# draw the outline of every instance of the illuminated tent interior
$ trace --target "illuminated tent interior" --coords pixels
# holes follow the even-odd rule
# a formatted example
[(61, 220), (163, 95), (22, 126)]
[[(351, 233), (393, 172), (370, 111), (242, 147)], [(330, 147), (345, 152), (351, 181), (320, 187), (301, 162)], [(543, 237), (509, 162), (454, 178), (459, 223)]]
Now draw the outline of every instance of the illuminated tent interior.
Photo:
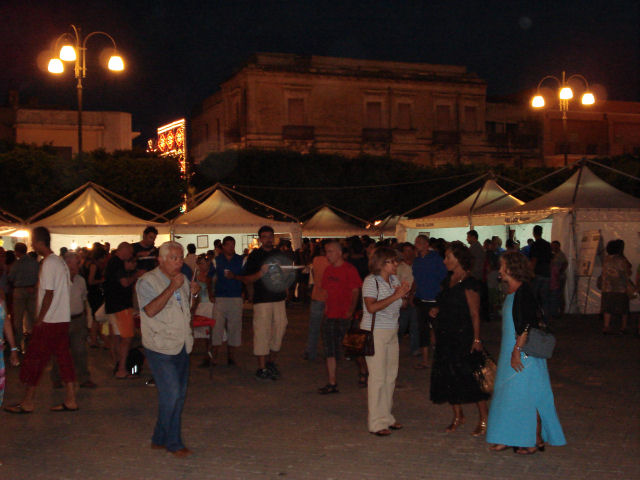
[[(206, 198), (187, 212), (175, 218), (172, 222), (172, 231), (176, 240), (184, 245), (191, 243), (195, 244), (199, 250), (213, 249), (213, 237), (220, 239), (224, 236), (231, 236), (236, 239), (236, 252), (241, 248), (246, 248), (257, 235), (258, 229), (265, 224), (273, 227), (277, 236), (286, 236), (291, 240), (294, 249), (301, 246), (301, 228), (297, 221), (286, 222), (278, 221), (251, 213), (238, 204), (231, 196), (232, 192), (221, 185), (217, 184), (201, 192), (200, 198)], [(274, 209), (249, 197), (244, 197), (266, 207)]]
[[(144, 229), (151, 224), (159, 230), (159, 234), (156, 244), (160, 243), (169, 239), (169, 228), (167, 224), (147, 221), (133, 215), (122, 208), (114, 199), (116, 195), (105, 188), (91, 182), (87, 183), (71, 192), (50, 206), (27, 219), (27, 227), (31, 229), (37, 226), (43, 226), (48, 228), (52, 235), (52, 241), (51, 248), (56, 252), (62, 247), (71, 248), (89, 246), (94, 242), (109, 242), (114, 249), (122, 241), (135, 242), (140, 240)], [(73, 196), (77, 197), (59, 211), (41, 219), (40, 217)], [(120, 198), (140, 208), (157, 217), (156, 213), (139, 206), (121, 197)]]
[[(302, 232), (304, 237), (315, 238), (343, 238), (356, 235), (358, 236), (367, 235), (374, 236), (377, 232), (356, 225), (344, 219), (332, 210), (335, 208), (328, 205), (323, 205), (306, 221), (302, 224)], [(365, 221), (336, 208), (340, 212), (358, 221), (362, 224), (367, 224)]]
[[(583, 313), (600, 313), (600, 292), (596, 287), (595, 279), (601, 274), (601, 265), (598, 259), (595, 264), (592, 277), (576, 277), (578, 250), (581, 239), (585, 232), (598, 230), (602, 233), (603, 247), (612, 239), (623, 239), (626, 245), (625, 255), (632, 264), (632, 271), (635, 272), (640, 262), (640, 251), (638, 247), (640, 226), (640, 199), (619, 190), (604, 181), (583, 163), (569, 179), (551, 191), (519, 207), (513, 208), (506, 212), (511, 223), (510, 228), (520, 231), (526, 231), (530, 237), (534, 224), (550, 224), (550, 239), (560, 241), (562, 250), (568, 258), (567, 283), (565, 290), (565, 302), (571, 310)], [(634, 309), (640, 309), (640, 303), (636, 299)], [(573, 287), (577, 279), (577, 290)]]
[[(505, 240), (507, 231), (505, 227), (504, 212), (509, 209), (523, 205), (522, 201), (511, 195), (499, 185), (494, 179), (490, 178), (477, 190), (460, 202), (440, 212), (420, 218), (400, 220), (396, 227), (396, 235), (400, 241), (414, 241), (418, 234), (423, 233), (436, 238), (443, 238), (448, 241), (459, 240), (465, 241), (467, 231), (472, 227), (478, 231), (481, 241), (494, 235), (498, 235)], [(490, 202), (488, 206), (482, 206)]]

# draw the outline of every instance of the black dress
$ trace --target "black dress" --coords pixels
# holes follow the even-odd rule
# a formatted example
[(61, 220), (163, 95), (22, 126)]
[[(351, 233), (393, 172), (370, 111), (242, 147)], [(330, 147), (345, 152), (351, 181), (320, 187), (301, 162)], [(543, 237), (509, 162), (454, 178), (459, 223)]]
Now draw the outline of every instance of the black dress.
[(472, 290), (480, 293), (481, 285), (479, 281), (472, 277), (467, 277), (450, 288), (449, 283), (450, 276), (443, 283), (443, 288), (437, 298), (439, 313), (434, 323), (436, 343), (431, 379), (430, 395), (432, 402), (456, 404), (473, 403), (488, 399), (489, 395), (481, 391), (474, 377), (473, 372), (482, 361), (482, 355), (476, 352), (470, 353), (474, 338), (474, 331), (466, 297), (465, 290)]

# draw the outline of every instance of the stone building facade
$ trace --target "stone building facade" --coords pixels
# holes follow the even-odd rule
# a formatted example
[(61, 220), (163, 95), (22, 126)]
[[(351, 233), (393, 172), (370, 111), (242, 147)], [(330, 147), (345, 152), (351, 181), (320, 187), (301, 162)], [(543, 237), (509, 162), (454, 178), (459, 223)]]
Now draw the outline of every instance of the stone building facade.
[[(18, 104), (17, 96), (10, 94), (9, 106), (0, 107), (0, 138), (21, 143), (41, 145), (49, 144), (59, 151), (61, 155), (69, 157), (78, 153), (77, 111), (23, 107)], [(131, 150), (133, 141), (140, 133), (132, 131), (132, 114), (124, 112), (96, 111), (84, 111), (82, 115), (83, 127), (83, 151), (88, 152), (98, 149), (103, 149), (109, 152), (120, 150)]]
[(487, 99), (485, 82), (462, 66), (438, 65), (268, 53), (259, 53), (250, 58), (248, 62), (220, 86), (220, 90), (203, 101), (191, 118), (191, 154), (196, 163), (202, 161), (209, 153), (242, 148), (291, 149), (302, 152), (336, 153), (351, 157), (363, 154), (386, 155), (421, 164), (435, 166), (466, 163), (507, 164), (518, 166), (559, 165), (563, 163), (566, 148), (569, 161), (584, 157), (637, 153), (640, 149), (640, 103), (596, 100), (596, 104), (588, 107), (571, 104), (565, 139), (560, 112), (552, 106), (541, 111), (533, 110), (525, 94), (500, 101)]
[(489, 160), (493, 149), (487, 144), (485, 135), (486, 83), (464, 67), (266, 53), (254, 55), (239, 71), (222, 84), (218, 92), (205, 100), (193, 117), (191, 152), (197, 163), (209, 153), (238, 148), (292, 149), (304, 152), (338, 153), (350, 157), (366, 154), (387, 155), (423, 164), (435, 165)]

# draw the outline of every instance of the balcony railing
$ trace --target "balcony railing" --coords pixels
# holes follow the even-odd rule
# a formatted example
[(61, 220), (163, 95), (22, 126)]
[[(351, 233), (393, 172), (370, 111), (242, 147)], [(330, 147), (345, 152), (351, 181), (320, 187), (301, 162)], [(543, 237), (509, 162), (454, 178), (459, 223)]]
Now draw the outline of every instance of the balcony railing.
[(450, 145), (460, 144), (460, 132), (453, 130), (433, 130), (433, 144)]
[(390, 143), (392, 139), (392, 133), (390, 129), (376, 128), (362, 128), (362, 140), (365, 142), (386, 143)]
[(313, 140), (315, 137), (314, 128), (313, 126), (295, 125), (286, 125), (282, 127), (282, 136), (284, 140)]

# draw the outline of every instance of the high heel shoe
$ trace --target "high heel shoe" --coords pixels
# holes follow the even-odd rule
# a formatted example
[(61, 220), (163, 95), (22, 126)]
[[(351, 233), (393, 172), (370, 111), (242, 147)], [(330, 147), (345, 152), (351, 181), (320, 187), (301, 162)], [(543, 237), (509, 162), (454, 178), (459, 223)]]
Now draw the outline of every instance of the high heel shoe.
[(453, 421), (445, 430), (445, 432), (449, 433), (453, 432), (458, 429), (457, 428), (465, 423), (465, 417), (455, 417)]
[(475, 437), (481, 436), (486, 434), (487, 426), (487, 421), (486, 419), (484, 420), (480, 420), (474, 431), (470, 434)]

